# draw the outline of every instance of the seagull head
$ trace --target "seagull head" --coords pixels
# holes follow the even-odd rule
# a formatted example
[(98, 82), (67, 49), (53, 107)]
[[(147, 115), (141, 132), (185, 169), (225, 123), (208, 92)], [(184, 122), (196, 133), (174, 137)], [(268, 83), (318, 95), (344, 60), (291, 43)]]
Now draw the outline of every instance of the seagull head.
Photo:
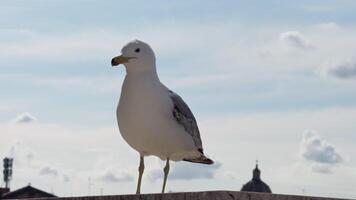
[(111, 61), (111, 65), (113, 66), (117, 66), (121, 64), (123, 64), (126, 68), (127, 72), (135, 72), (150, 71), (155, 70), (155, 55), (151, 47), (146, 43), (138, 40), (135, 40), (130, 42), (123, 47), (121, 51), (121, 55), (114, 57)]

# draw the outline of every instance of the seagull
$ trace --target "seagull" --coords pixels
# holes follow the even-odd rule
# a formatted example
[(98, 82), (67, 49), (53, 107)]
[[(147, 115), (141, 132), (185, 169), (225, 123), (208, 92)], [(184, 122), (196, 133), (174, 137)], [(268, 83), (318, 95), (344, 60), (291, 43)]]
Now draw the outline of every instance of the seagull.
[(114, 57), (111, 61), (112, 66), (123, 64), (126, 70), (126, 75), (123, 83), (119, 102), (116, 113), (120, 132), (125, 141), (134, 149), (138, 152), (140, 156), (139, 173), (136, 194), (140, 194), (142, 177), (144, 170), (144, 157), (152, 155), (159, 157), (162, 160), (166, 160), (166, 164), (164, 168), (164, 176), (162, 190), (164, 194), (170, 167), (170, 161), (183, 161), (206, 164), (214, 164), (213, 160), (207, 158), (204, 154), (200, 134), (195, 117), (187, 105), (180, 96), (167, 88), (164, 84), (160, 82), (156, 69), (156, 61), (154, 51), (147, 43), (137, 40), (130, 42), (122, 48), (120, 56)]

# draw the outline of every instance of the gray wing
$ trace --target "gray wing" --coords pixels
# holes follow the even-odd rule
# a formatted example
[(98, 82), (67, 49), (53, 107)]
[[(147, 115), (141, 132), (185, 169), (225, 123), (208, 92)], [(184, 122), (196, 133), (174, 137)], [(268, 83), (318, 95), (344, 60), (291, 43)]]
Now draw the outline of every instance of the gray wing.
[(173, 92), (173, 91), (169, 90), (171, 100), (172, 100), (173, 104), (173, 108), (172, 113), (174, 118), (176, 119), (177, 123), (184, 127), (185, 131), (190, 135), (191, 135), (196, 146), (201, 153), (203, 153), (202, 144), (202, 143), (199, 130), (197, 124), (196, 120), (193, 114), (186, 103), (183, 100), (180, 96)]

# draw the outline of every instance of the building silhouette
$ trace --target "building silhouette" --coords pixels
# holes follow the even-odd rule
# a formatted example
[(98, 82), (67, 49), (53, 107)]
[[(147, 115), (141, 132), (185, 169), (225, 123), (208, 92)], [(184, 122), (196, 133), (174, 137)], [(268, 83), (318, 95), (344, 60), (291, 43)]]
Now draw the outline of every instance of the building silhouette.
[(258, 167), (258, 163), (256, 163), (256, 166), (254, 170), (253, 171), (253, 176), (251, 180), (245, 184), (243, 186), (241, 190), (241, 191), (254, 192), (272, 193), (272, 192), (269, 186), (261, 180), (260, 176), (261, 174), (261, 172)]
[(57, 197), (54, 195), (36, 188), (30, 185), (27, 186), (10, 192), (9, 191), (5, 193), (0, 196), (0, 199), (21, 199), (36, 198), (40, 198)]
[(10, 187), (10, 183), (12, 176), (13, 168), (12, 170), (13, 159), (11, 158), (4, 158), (3, 161), (3, 167), (4, 165), (3, 174), (3, 179), (5, 183), (5, 187), (4, 188), (0, 187), (0, 199), (19, 199), (38, 198), (57, 197), (54, 195), (36, 188), (31, 186), (30, 183), (28, 186), (12, 191), (11, 191)]

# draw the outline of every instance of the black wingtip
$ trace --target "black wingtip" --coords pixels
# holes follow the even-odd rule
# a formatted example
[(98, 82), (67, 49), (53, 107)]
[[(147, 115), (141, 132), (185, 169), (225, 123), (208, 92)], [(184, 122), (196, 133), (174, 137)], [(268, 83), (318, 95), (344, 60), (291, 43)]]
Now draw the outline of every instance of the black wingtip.
[(214, 164), (214, 161), (209, 158), (208, 158), (203, 155), (204, 156), (202, 156), (198, 158), (187, 159), (183, 159), (183, 161), (191, 162), (194, 163), (207, 164), (209, 165)]

